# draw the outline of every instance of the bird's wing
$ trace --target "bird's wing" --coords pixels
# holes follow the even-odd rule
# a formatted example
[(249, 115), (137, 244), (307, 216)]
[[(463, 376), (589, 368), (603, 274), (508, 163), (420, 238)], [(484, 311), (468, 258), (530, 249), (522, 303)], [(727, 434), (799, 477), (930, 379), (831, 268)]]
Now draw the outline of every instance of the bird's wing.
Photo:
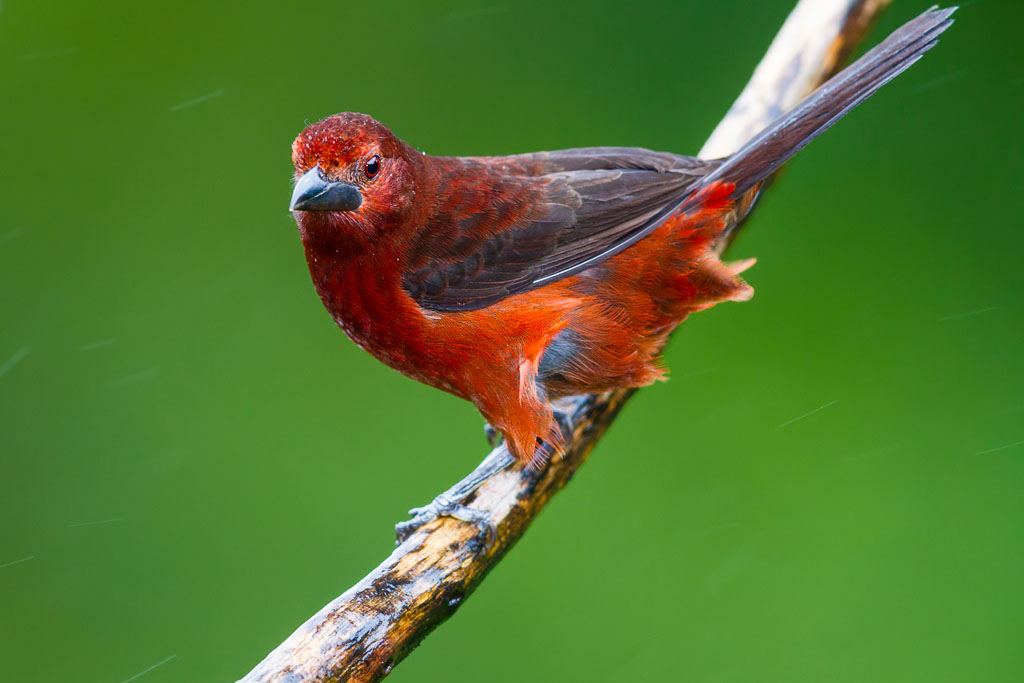
[(447, 311), (476, 310), (506, 297), (540, 287), (595, 265), (611, 255), (616, 245), (646, 228), (666, 205), (687, 195), (700, 179), (721, 163), (636, 148), (598, 147), (512, 156), (463, 160), (442, 192), (434, 212), (411, 251), (412, 257), (402, 280), (406, 290), (422, 308)]

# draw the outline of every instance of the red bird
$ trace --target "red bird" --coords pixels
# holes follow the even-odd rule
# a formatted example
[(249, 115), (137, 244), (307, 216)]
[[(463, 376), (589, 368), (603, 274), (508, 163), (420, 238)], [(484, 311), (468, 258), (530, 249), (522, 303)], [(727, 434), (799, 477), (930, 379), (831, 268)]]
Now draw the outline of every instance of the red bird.
[(658, 355), (668, 335), (690, 314), (721, 302), (749, 300), (753, 291), (738, 275), (754, 261), (722, 263), (714, 248), (750, 207), (764, 179), (815, 137), (923, 55), (950, 24), (953, 9), (932, 9), (917, 17), (806, 98), (731, 157), (710, 161), (636, 148), (596, 147), (498, 157), (435, 157), (418, 152), (368, 115), (341, 113), (307, 127), (294, 142), (292, 152), (296, 183), (291, 202), (315, 288), (336, 322), (361, 347), (403, 374), (473, 402), (490, 424), (503, 433), (511, 453), (524, 465), (537, 466), (563, 442), (550, 402), (558, 397), (647, 385), (665, 376)]

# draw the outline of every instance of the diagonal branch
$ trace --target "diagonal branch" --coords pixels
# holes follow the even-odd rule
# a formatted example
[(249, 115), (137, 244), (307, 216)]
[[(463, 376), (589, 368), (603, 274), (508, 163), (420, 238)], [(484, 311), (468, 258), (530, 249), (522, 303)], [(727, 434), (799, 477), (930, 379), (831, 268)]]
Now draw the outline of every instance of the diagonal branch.
[[(449, 617), (518, 540), (542, 508), (571, 479), (633, 392), (621, 390), (568, 400), (563, 406), (571, 434), (566, 453), (538, 473), (524, 472), (519, 466), (502, 469), (488, 479), (466, 501), (463, 493), (473, 475), (438, 497), (450, 503), (463, 502), (474, 510), (488, 513), (494, 525), (488, 538), (482, 537), (478, 526), (452, 517), (438, 517), (413, 532), (371, 573), (308, 620), (241, 681), (289, 683), (347, 681), (370, 682), (382, 679), (438, 625)], [(722, 157), (732, 152), (836, 72), (889, 0), (800, 0), (741, 94), (699, 153), (704, 158)], [(500, 445), (477, 470), (507, 462), (507, 452)]]

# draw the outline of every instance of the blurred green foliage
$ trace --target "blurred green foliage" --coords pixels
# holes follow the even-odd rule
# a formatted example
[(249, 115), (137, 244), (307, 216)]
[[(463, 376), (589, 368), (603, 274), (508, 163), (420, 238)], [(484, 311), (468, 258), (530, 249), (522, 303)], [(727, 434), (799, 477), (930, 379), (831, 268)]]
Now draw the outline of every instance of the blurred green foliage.
[[(608, 143), (694, 153), (730, 104), (787, 14), (792, 1), (427, 3), (404, 0), (358, 3), (61, 2), (6, 0), (0, 10), (4, 182), (0, 188), (0, 656), (6, 681), (123, 681), (174, 655), (142, 681), (232, 681), (390, 551), (392, 524), (467, 471), (485, 452), (481, 420), (470, 405), (399, 376), (356, 348), (334, 326), (313, 291), (287, 204), (290, 188), (289, 142), (306, 123), (343, 109), (369, 112), (428, 153), (493, 154)], [(1020, 197), (1024, 66), (1018, 44), (1024, 3), (981, 0), (964, 5), (939, 48), (795, 159), (731, 252), (761, 259), (748, 276), (758, 293), (751, 303), (725, 305), (687, 321), (666, 354), (674, 380), (644, 391), (631, 403), (584, 469), (465, 606), (392, 674), (401, 681), (1020, 681), (1024, 676), (1024, 394)], [(929, 4), (899, 1), (883, 16), (872, 43)]]

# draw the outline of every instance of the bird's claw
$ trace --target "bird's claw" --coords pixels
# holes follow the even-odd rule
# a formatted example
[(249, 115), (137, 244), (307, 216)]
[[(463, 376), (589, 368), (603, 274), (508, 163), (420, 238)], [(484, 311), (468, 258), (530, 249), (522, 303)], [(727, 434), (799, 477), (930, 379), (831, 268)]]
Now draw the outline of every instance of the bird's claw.
[(404, 522), (396, 523), (395, 530), (398, 543), (402, 543), (423, 526), (428, 523), (442, 516), (452, 517), (471, 524), (477, 527), (481, 539), (489, 547), (496, 537), (497, 530), (490, 513), (485, 511), (472, 508), (446, 499), (442, 496), (438, 496), (429, 505), (410, 509), (409, 513), (413, 518)]

